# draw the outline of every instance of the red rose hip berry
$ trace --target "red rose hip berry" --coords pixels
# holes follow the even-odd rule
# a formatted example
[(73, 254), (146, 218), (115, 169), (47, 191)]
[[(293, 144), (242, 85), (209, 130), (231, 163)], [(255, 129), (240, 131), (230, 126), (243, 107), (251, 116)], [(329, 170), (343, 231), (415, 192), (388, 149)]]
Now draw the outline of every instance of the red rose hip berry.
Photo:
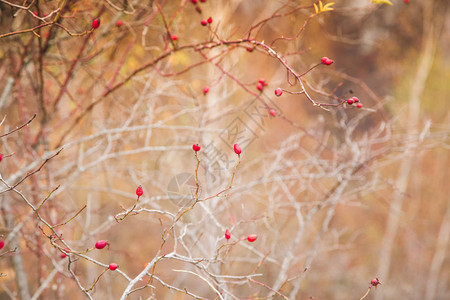
[(241, 154), (241, 149), (239, 145), (238, 144), (234, 144), (234, 152), (239, 155)]
[(231, 236), (231, 232), (227, 229), (226, 229), (225, 233), (225, 237), (228, 241), (229, 240)]
[(257, 237), (258, 236), (254, 234), (250, 234), (247, 236), (247, 240), (250, 242), (252, 242), (256, 241)]
[(375, 278), (371, 280), (371, 285), (377, 287), (377, 285), (381, 284), (381, 283), (378, 278)]
[(192, 147), (195, 152), (196, 152), (200, 151), (201, 147), (198, 143), (196, 145), (195, 143)]
[(100, 240), (96, 242), (95, 247), (97, 249), (101, 249), (105, 248), (108, 244), (109, 243), (105, 240)]
[(98, 19), (94, 19), (92, 22), (92, 27), (93, 29), (97, 29), (100, 25), (100, 20)]
[(139, 185), (136, 190), (136, 195), (139, 197), (143, 195), (143, 189), (141, 185)]
[(281, 96), (283, 92), (281, 88), (276, 88), (275, 91), (275, 95), (279, 97), (280, 96)]
[(119, 266), (115, 263), (110, 263), (112, 264), (109, 264), (108, 268), (112, 271), (116, 270)]
[(264, 87), (265, 86), (261, 83), (258, 83), (256, 86), (259, 91), (262, 91)]

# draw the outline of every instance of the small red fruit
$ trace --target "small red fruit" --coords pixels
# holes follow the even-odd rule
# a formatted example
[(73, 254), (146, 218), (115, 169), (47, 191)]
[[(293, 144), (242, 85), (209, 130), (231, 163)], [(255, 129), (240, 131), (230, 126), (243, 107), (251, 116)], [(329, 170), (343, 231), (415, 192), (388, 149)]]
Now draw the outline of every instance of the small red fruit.
[(201, 147), (198, 143), (196, 144), (194, 144), (193, 147), (192, 147), (195, 152), (196, 152), (200, 151)]
[(355, 103), (356, 103), (360, 101), (357, 97), (353, 96), (355, 97), (351, 97), (351, 100), (352, 98)]
[(263, 89), (263, 84), (259, 83), (258, 82), (257, 86), (256, 86), (259, 91), (262, 91)]
[(32, 13), (36, 16), (38, 16), (38, 12), (37, 13), (36, 11)]
[(354, 101), (352, 98), (349, 98), (347, 101), (348, 104), (351, 105), (355, 102)]
[(178, 36), (174, 34), (172, 34), (171, 37), (172, 40), (175, 41), (178, 39)]
[(252, 242), (256, 241), (257, 237), (258, 236), (254, 234), (250, 234), (247, 236), (247, 240), (250, 242)]
[(276, 88), (275, 91), (275, 95), (279, 97), (280, 96), (281, 96), (283, 92), (281, 88)]
[(321, 64), (322, 63), (326, 65), (331, 65), (333, 62), (333, 60), (332, 60), (327, 57), (323, 57), (321, 60)]
[(105, 240), (100, 240), (96, 242), (95, 247), (97, 249), (101, 249), (105, 248), (108, 244), (109, 243)]
[(203, 92), (205, 95), (209, 92), (210, 88), (209, 86), (205, 86), (203, 89)]
[(4, 247), (5, 243), (5, 241), (4, 240), (0, 240), (0, 250)]
[(141, 185), (139, 185), (136, 190), (136, 195), (139, 197), (143, 195), (143, 190)]
[(123, 25), (123, 21), (119, 20), (116, 21), (116, 26), (119, 27), (121, 27)]
[(92, 27), (93, 29), (97, 29), (100, 25), (100, 20), (98, 19), (94, 19), (92, 23)]
[(245, 49), (249, 52), (253, 52), (254, 48), (255, 47), (250, 47), (250, 46)]
[(225, 237), (228, 241), (229, 240), (231, 236), (231, 232), (227, 229), (226, 229), (225, 233)]
[(258, 82), (264, 85), (268, 85), (267, 84), (264, 78), (259, 78)]
[(3, 156), (0, 152), (0, 163), (2, 161), (3, 157)]
[(206, 26), (207, 24), (207, 20), (201, 20), (201, 24), (202, 26)]
[(115, 263), (111, 263), (108, 267), (109, 269), (113, 271), (117, 269), (119, 266)]
[(61, 253), (60, 256), (61, 259), (63, 259), (67, 257), (68, 256), (64, 253)]
[(239, 155), (241, 154), (241, 149), (239, 145), (238, 144), (234, 144), (234, 152)]
[(207, 20), (207, 23), (211, 24), (213, 21), (213, 20), (210, 16)]
[(271, 116), (275, 116), (276, 114), (275, 110), (271, 109), (270, 110), (269, 112)]
[(409, 0), (404, 0), (404, 3), (409, 3)]
[(363, 106), (363, 104), (361, 103), (357, 103), (356, 107), (357, 105), (357, 108), (362, 108)]
[(197, 4), (197, 0), (192, 0), (190, 1), (194, 4)]
[(375, 278), (371, 280), (371, 285), (377, 287), (377, 285), (381, 284), (381, 283), (378, 278)]

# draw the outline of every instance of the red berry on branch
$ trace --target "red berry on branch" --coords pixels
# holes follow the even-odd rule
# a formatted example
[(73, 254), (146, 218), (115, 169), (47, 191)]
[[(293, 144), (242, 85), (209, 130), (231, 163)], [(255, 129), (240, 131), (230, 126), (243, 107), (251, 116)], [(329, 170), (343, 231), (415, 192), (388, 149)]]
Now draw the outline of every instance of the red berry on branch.
[(175, 41), (178, 39), (178, 36), (174, 34), (172, 34), (171, 37), (172, 40)]
[(363, 104), (361, 103), (357, 103), (356, 107), (357, 105), (357, 108), (362, 108), (363, 106)]
[(239, 145), (238, 144), (234, 144), (234, 152), (239, 155), (241, 154), (241, 149)]
[(333, 60), (332, 60), (327, 57), (323, 57), (321, 60), (321, 64), (322, 63), (326, 65), (331, 65), (333, 62)]
[(225, 237), (228, 241), (229, 240), (231, 236), (231, 232), (227, 229), (226, 229), (225, 233)]
[(347, 103), (350, 105), (352, 105), (354, 100), (351, 98), (347, 100)]
[(68, 256), (64, 253), (61, 253), (60, 256), (61, 259), (63, 259), (67, 257)]
[(3, 157), (3, 156), (0, 152), (0, 163), (2, 161)]
[(201, 147), (198, 143), (196, 144), (194, 144), (193, 147), (192, 147), (195, 152), (196, 152), (200, 151)]
[(281, 96), (283, 92), (281, 88), (276, 88), (275, 91), (275, 95), (279, 97), (280, 96)]
[(36, 16), (38, 16), (38, 12), (37, 13), (36, 11), (32, 13)]
[(404, 3), (409, 3), (409, 0), (404, 0)]
[(275, 116), (276, 114), (275, 110), (271, 109), (270, 110), (269, 112), (271, 116)]
[(136, 195), (139, 197), (143, 195), (143, 189), (141, 185), (139, 185), (136, 190)]
[(378, 278), (375, 278), (371, 280), (371, 285), (377, 287), (377, 285), (381, 284), (381, 283)]
[(117, 269), (119, 266), (115, 263), (111, 263), (108, 267), (109, 269), (113, 271)]
[(259, 78), (258, 82), (265, 86), (267, 85), (267, 84), (264, 78)]
[(202, 26), (206, 26), (207, 24), (207, 20), (201, 20), (201, 24)]
[(247, 240), (250, 242), (252, 242), (256, 241), (257, 237), (258, 236), (254, 234), (250, 234), (247, 236)]
[(203, 89), (203, 92), (205, 95), (209, 92), (210, 88), (209, 86), (205, 86)]
[(259, 91), (262, 91), (264, 86), (262, 85), (264, 84), (258, 83), (257, 86), (256, 86)]
[(207, 23), (211, 24), (213, 21), (213, 20), (210, 16), (207, 20)]
[(245, 49), (249, 52), (253, 52), (254, 48), (255, 47), (250, 47), (250, 46)]
[(192, 0), (190, 1), (194, 4), (197, 4), (197, 0)]
[(119, 27), (121, 27), (123, 25), (123, 21), (119, 20), (116, 21), (116, 26)]
[(357, 97), (353, 96), (355, 97), (351, 97), (350, 99), (354, 99), (352, 100), (356, 103), (360, 101)]
[(5, 241), (4, 240), (0, 240), (0, 251), (5, 245)]
[(93, 29), (97, 29), (100, 25), (100, 20), (98, 19), (94, 19), (92, 23), (92, 27)]
[(109, 243), (105, 240), (100, 240), (96, 242), (95, 247), (97, 249), (101, 249), (105, 248), (108, 244)]

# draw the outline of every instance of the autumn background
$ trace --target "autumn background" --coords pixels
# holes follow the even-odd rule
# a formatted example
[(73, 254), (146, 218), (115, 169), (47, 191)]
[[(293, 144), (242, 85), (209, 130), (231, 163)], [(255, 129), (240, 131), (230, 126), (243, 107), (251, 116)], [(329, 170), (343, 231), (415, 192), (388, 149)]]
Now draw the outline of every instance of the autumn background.
[[(330, 11), (316, 11), (312, 1), (265, 0), (151, 1), (0, 1), (0, 84), (1, 140), (0, 238), (6, 242), (0, 253), (0, 299), (141, 299), (361, 299), (376, 276), (383, 284), (370, 289), (366, 299), (449, 299), (450, 175), (449, 171), (450, 27), (448, 0), (404, 1), (392, 0), (393, 6), (362, 0), (335, 1)], [(100, 240), (108, 240), (109, 247), (81, 253)], [(314, 104), (305, 94), (289, 69), (301, 75), (303, 85)], [(348, 97), (358, 96), (364, 107), (345, 104)], [(200, 143), (198, 168), (192, 144)], [(239, 159), (232, 149), (236, 142), (243, 148)], [(135, 189), (142, 184), (144, 195), (136, 201)], [(335, 61), (328, 66), (319, 62), (324, 55)], [(119, 265), (118, 270), (103, 272), (111, 262)], [(17, 132), (7, 133), (32, 119), (34, 113), (37, 117)], [(256, 87), (261, 77), (268, 84), (260, 90)], [(233, 234), (228, 242), (223, 236), (226, 228)], [(246, 238), (249, 233), (258, 235), (252, 244)], [(279, 98), (274, 95), (276, 87), (285, 90)], [(131, 282), (147, 267), (140, 281)], [(100, 19), (100, 27), (92, 28), (94, 19)], [(61, 258), (62, 249), (67, 249), (68, 257)], [(200, 24), (210, 16), (213, 23)]]

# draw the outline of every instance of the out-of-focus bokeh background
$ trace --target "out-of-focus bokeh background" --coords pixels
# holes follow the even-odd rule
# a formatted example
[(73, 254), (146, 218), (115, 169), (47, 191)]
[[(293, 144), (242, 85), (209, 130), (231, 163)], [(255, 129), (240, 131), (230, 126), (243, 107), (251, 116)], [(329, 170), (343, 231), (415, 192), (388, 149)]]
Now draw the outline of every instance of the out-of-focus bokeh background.
[[(393, 6), (362, 0), (335, 1), (334, 10), (316, 14), (311, 1), (258, 0), (158, 1), (0, 1), (0, 89), (1, 135), (37, 116), (28, 126), (1, 138), (0, 239), (6, 242), (0, 253), (0, 299), (86, 299), (119, 299), (129, 287), (129, 299), (183, 299), (195, 296), (208, 299), (360, 299), (365, 294), (372, 278), (378, 277), (383, 285), (370, 289), (366, 299), (449, 299), (450, 173), (450, 113), (450, 24), (448, 0), (406, 1), (392, 0)], [(333, 104), (322, 109), (309, 101), (298, 82), (286, 69), (299, 73), (305, 90), (316, 103)], [(37, 216), (26, 202), (37, 208), (48, 197), (37, 213), (50, 226), (68, 222), (52, 229), (62, 236), (65, 246)], [(96, 240), (108, 240), (109, 248), (76, 254), (94, 246)], [(340, 103), (353, 96), (360, 98), (363, 108)], [(150, 267), (135, 285), (129, 284), (149, 263)], [(65, 259), (51, 242), (72, 252)], [(145, 194), (136, 203), (135, 188), (142, 186)], [(240, 162), (232, 147), (236, 142), (242, 147)], [(114, 261), (121, 271), (109, 271), (98, 277)], [(191, 147), (199, 142), (199, 165)], [(324, 55), (335, 61), (328, 66), (319, 62)], [(100, 27), (92, 30), (92, 20), (100, 18)], [(276, 87), (285, 90), (280, 98), (274, 95)], [(249, 233), (258, 235), (252, 244), (246, 238)], [(263, 91), (257, 90), (258, 79), (264, 79)], [(228, 243), (223, 234), (228, 228), (232, 235)], [(211, 16), (212, 23), (200, 24)], [(117, 222), (114, 216), (126, 216)], [(50, 157), (43, 167), (31, 176)]]

